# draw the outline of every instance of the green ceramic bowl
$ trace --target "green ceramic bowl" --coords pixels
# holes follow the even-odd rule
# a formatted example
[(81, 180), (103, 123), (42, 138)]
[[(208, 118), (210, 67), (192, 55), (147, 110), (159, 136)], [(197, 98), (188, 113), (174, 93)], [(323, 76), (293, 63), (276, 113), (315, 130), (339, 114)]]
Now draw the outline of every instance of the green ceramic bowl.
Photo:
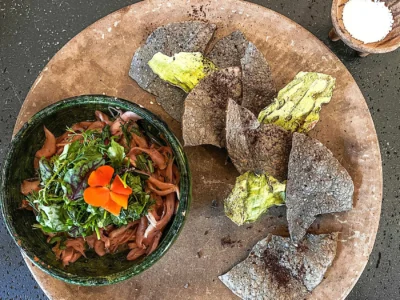
[[(163, 121), (149, 111), (133, 103), (112, 97), (91, 95), (77, 97), (61, 101), (44, 109), (32, 117), (13, 138), (4, 165), (1, 176), (0, 205), (6, 225), (15, 242), (37, 267), (51, 275), (66, 282), (80, 285), (93, 286), (113, 284), (127, 279), (142, 272), (152, 266), (166, 253), (178, 236), (184, 224), (191, 198), (191, 179), (187, 159), (179, 142)], [(155, 136), (161, 134), (163, 135), (173, 150), (181, 177), (180, 184), (181, 199), (177, 213), (164, 232), (157, 250), (150, 255), (135, 261), (126, 261), (126, 253), (122, 253), (100, 257), (90, 251), (87, 252), (87, 258), (82, 257), (76, 262), (64, 268), (51, 251), (51, 246), (46, 243), (46, 237), (38, 230), (33, 230), (32, 226), (35, 222), (35, 218), (32, 212), (18, 209), (24, 196), (20, 193), (20, 184), (25, 179), (34, 177), (33, 161), (35, 152), (40, 148), (44, 141), (43, 124), (57, 136), (64, 131), (66, 126), (84, 120), (93, 120), (95, 109), (107, 112), (109, 107), (114, 107), (135, 112), (144, 119), (145, 126), (149, 132)]]

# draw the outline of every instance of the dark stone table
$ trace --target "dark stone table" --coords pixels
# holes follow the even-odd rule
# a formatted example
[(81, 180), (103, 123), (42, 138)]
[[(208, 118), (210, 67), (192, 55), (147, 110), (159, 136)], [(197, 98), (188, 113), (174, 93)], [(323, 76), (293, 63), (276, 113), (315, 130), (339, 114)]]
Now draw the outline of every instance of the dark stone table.
[[(400, 178), (397, 163), (399, 142), (395, 135), (400, 129), (399, 109), (396, 105), (400, 98), (400, 58), (399, 51), (389, 54), (358, 58), (353, 51), (345, 46), (341, 42), (333, 43), (328, 40), (327, 35), (331, 27), (330, 14), (330, 5), (329, 1), (302, 0), (296, 1), (276, 0), (274, 1), (252, 1), (274, 10), (290, 18), (306, 28), (323, 41), (345, 64), (359, 85), (367, 101), (379, 136), (382, 155), (384, 176), (384, 192), (381, 223), (374, 249), (366, 269), (348, 299), (398, 299), (400, 294), (399, 278), (400, 228), (400, 209), (396, 202), (399, 196), (398, 182)], [(0, 93), (1, 97), (0, 116), (0, 127), (3, 133), (0, 137), (0, 168), (4, 158), (18, 112), (31, 85), (48, 61), (67, 41), (96, 20), (124, 6), (134, 3), (136, 1), (116, 0), (112, 1), (100, 0), (73, 1), (69, 0), (14, 1), (5, 0), (0, 2)], [(0, 248), (2, 252), (0, 258), (0, 299), (42, 299), (46, 298), (30, 274), (1, 220), (0, 221)]]

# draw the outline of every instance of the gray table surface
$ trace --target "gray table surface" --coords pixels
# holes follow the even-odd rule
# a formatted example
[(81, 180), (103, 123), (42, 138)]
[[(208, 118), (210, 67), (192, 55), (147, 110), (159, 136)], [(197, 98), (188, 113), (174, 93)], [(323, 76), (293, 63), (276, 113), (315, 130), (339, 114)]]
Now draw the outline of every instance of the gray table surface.
[[(384, 184), (383, 204), (380, 225), (374, 249), (367, 266), (359, 281), (347, 299), (400, 299), (400, 207), (399, 202), (400, 164), (398, 164), (400, 141), (398, 137), (400, 126), (400, 50), (382, 55), (374, 55), (364, 58), (358, 58), (355, 53), (341, 42), (333, 43), (328, 40), (327, 36), (331, 26), (330, 12), (331, 0), (262, 0), (254, 2), (276, 11), (290, 18), (310, 31), (325, 43), (342, 61), (353, 75), (364, 95), (372, 115), (379, 138), (383, 162)], [(2, 166), (17, 115), (26, 95), (37, 76), (54, 54), (73, 37), (90, 24), (113, 11), (138, 1), (120, 0), (40, 0), (35, 1), (25, 0), (0, 0), (0, 166)], [(2, 219), (0, 221), (0, 299), (47, 299), (29, 272), (16, 246), (7, 232)]]

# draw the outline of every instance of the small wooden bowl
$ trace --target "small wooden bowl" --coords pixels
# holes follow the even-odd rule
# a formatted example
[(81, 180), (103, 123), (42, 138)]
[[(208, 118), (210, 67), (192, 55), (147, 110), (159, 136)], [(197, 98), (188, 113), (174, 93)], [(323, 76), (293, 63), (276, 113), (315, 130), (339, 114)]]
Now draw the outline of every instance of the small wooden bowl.
[(365, 44), (362, 42), (352, 37), (349, 32), (345, 28), (343, 22), (343, 11), (345, 4), (348, 0), (333, 0), (331, 15), (333, 26), (329, 34), (329, 38), (333, 41), (337, 41), (340, 39), (351, 48), (359, 52), (359, 56), (366, 56), (372, 53), (385, 53), (393, 51), (400, 47), (400, 0), (383, 0), (392, 13), (394, 20), (392, 31), (383, 40), (378, 42)]

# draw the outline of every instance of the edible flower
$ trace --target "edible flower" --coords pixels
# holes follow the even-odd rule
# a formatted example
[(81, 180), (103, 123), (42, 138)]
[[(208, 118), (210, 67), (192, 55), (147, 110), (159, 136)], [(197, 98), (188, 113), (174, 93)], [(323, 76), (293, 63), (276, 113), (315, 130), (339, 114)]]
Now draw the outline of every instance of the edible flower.
[(88, 181), (89, 187), (85, 189), (83, 196), (86, 203), (95, 207), (100, 207), (117, 216), (120, 214), (121, 207), (127, 209), (129, 195), (132, 193), (132, 189), (123, 182), (119, 175), (116, 175), (112, 183), (111, 183), (114, 173), (114, 168), (106, 165), (98, 168), (90, 174)]

